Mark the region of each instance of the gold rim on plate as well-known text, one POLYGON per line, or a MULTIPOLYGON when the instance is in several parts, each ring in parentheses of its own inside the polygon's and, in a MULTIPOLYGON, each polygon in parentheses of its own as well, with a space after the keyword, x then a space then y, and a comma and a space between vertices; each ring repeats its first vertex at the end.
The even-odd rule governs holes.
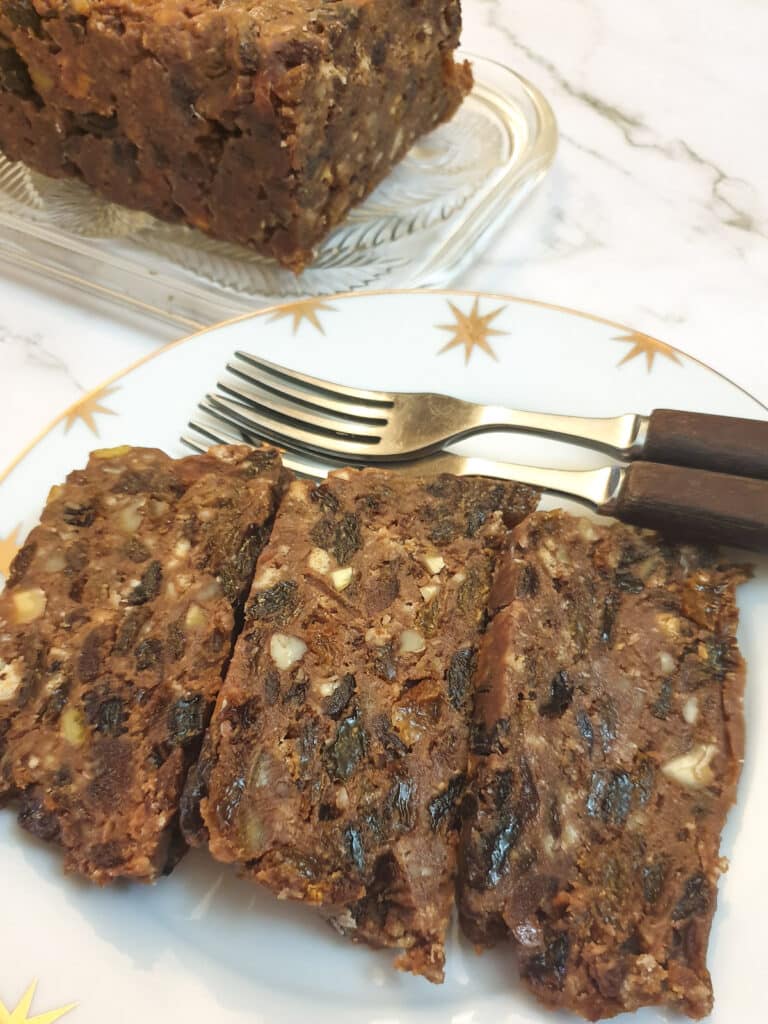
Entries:
POLYGON ((488 299, 509 303, 517 303, 555 311, 614 328, 629 334, 640 336, 676 355, 681 355, 709 371, 739 391, 768 412, 768 407, 742 386, 701 360, 668 343, 616 321, 557 304, 500 293, 458 289, 387 289, 379 290, 344 292, 321 296, 313 300, 302 299, 286 303, 280 303, 252 312, 242 314, 202 328, 160 347, 142 357, 86 393, 60 413, 30 441, 0 474, 0 486, 48 434, 64 420, 76 414, 77 410, 141 366, 201 335, 233 323, 291 310, 313 301, 327 303, 335 300, 362 299, 372 296, 399 295, 450 295, 488 299))

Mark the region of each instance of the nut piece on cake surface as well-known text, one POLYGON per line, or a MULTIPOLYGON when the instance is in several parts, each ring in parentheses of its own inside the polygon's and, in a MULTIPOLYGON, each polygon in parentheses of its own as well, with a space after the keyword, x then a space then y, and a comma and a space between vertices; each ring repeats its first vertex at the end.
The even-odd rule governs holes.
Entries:
POLYGON ((66 867, 100 883, 123 877, 151 880, 174 866, 183 849, 177 823, 180 796, 189 764, 196 756, 231 647, 236 618, 282 487, 282 469, 277 452, 235 446, 176 461, 157 450, 123 448, 97 452, 84 470, 71 473, 64 485, 53 488, 41 519, 14 560, 6 588, 0 594, 0 802, 16 802, 20 824, 40 838, 57 842, 65 849, 66 867), (126 531, 126 510, 130 510, 131 528, 126 531))
POLYGON ((496 576, 490 598, 491 619, 478 655, 469 791, 460 849, 459 907, 463 929, 473 942, 489 947, 508 937, 516 944, 521 975, 536 996, 549 1006, 570 1009, 591 1020, 654 1004, 666 1004, 698 1018, 711 1011, 713 990, 706 966, 706 948, 722 863, 719 853, 720 834, 735 793, 743 757, 743 663, 737 647, 735 589, 749 574, 743 567, 720 564, 711 549, 667 543, 654 534, 620 525, 588 525, 561 512, 534 514, 513 532, 513 543, 496 576))
POLYGON ((213 0, 127 2, 123 0, 0 0, 0 147, 7 156, 53 177, 78 177, 108 199, 168 221, 186 223, 222 240, 248 245, 298 271, 311 261, 316 245, 399 161, 418 137, 452 116, 473 83, 469 65, 452 60, 462 26, 459 0, 346 0, 333 4, 310 0, 217 3, 213 0))

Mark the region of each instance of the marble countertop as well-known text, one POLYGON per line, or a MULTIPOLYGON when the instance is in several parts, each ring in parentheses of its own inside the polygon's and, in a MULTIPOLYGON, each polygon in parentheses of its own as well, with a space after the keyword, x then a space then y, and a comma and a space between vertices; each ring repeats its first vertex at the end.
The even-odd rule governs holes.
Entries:
MULTIPOLYGON (((652 0, 635 6, 602 0, 465 0, 465 46, 510 65, 544 90, 556 113, 562 135, 556 166, 533 198, 509 223, 471 269, 454 282, 457 287, 499 291, 578 308, 620 321, 663 339, 705 361, 768 403, 768 208, 761 190, 768 179, 768 151, 760 136, 768 103, 764 50, 768 10, 755 0, 733 0, 726 6, 682 0, 652 0)), ((151 349, 172 339, 180 330, 158 323, 149 329, 127 314, 101 309, 57 285, 44 285, 4 269, 0 274, 0 464, 1 468, 66 405, 151 349)))

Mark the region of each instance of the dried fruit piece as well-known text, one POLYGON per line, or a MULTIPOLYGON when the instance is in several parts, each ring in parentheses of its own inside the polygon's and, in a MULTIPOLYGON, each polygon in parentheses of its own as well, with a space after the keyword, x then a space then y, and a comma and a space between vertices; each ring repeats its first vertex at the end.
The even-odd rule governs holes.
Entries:
POLYGON ((625 771, 610 772, 601 771, 592 773, 591 787, 586 800, 586 810, 591 817, 601 817, 606 824, 623 825, 629 815, 634 787, 630 775, 625 771))
POLYGON ((78 678, 83 682, 91 682, 99 676, 102 670, 102 648, 107 642, 109 638, 107 632, 103 629, 98 627, 88 632, 84 639, 78 656, 77 667, 78 678))
POLYGON ((664 860, 644 866, 642 874, 644 900, 649 903, 656 903, 662 893, 667 871, 664 860))
POLYGON ((367 736, 360 720, 358 712, 354 711, 351 715, 344 719, 339 725, 334 739, 326 753, 330 776, 340 781, 348 780, 365 756, 367 743, 367 736))
POLYGON ((141 630, 151 616, 150 610, 145 608, 138 608, 128 611, 120 624, 114 646, 114 653, 124 655, 134 648, 141 630))
POLYGON ((18 814, 19 824, 28 832, 45 841, 54 841, 60 836, 60 825, 57 817, 54 812, 45 808, 42 800, 28 793, 23 793, 21 800, 21 804, 18 814))
POLYGON ((339 565, 347 565, 352 557, 360 548, 362 543, 360 529, 360 520, 357 514, 345 511, 338 520, 329 516, 320 519, 311 531, 311 536, 317 547, 331 552, 339 565))
POLYGON ((710 884, 704 875, 697 873, 686 880, 683 893, 673 909, 672 914, 672 921, 678 921, 691 916, 706 914, 710 907, 712 899, 710 884))
POLYGON ((434 832, 447 821, 450 827, 453 823, 452 819, 464 789, 466 778, 465 773, 460 773, 452 778, 442 792, 433 797, 429 802, 428 809, 431 826, 434 832))
POLYGON ((573 699, 573 686, 570 682, 566 673, 561 670, 554 675, 549 683, 546 699, 539 706, 539 713, 547 717, 561 717, 571 704, 573 699))
POLYGON ((550 989, 562 990, 565 982, 570 944, 567 934, 561 933, 549 938, 546 942, 544 950, 529 958, 524 959, 521 965, 521 972, 523 976, 529 978, 550 989))
POLYGON ((448 695, 451 705, 458 710, 463 710, 466 706, 470 692, 471 681, 476 665, 476 650, 472 648, 462 648, 453 655, 446 676, 448 695))
POLYGON ((673 684, 671 679, 664 679, 661 684, 659 694, 657 699, 651 708, 651 712, 657 719, 666 720, 670 713, 673 688, 673 684))
POLYGON ((295 611, 298 601, 298 588, 296 582, 292 580, 283 580, 264 590, 257 591, 253 596, 248 609, 248 616, 253 619, 284 623, 288 621, 291 615, 295 611))
POLYGON ((324 708, 325 714, 334 719, 338 719, 349 703, 355 690, 356 683, 355 678, 352 674, 346 674, 339 682, 331 694, 325 699, 324 708))
POLYGON ((155 637, 148 637, 139 644, 135 651, 136 667, 137 671, 141 672, 160 667, 163 661, 164 646, 161 640, 155 637))
POLYGON ((364 847, 360 830, 351 826, 345 829, 344 834, 350 857, 357 870, 361 872, 365 870, 366 862, 364 847))
POLYGON ((205 723, 205 705, 201 695, 190 695, 181 698, 174 704, 169 713, 168 724, 169 743, 178 746, 183 746, 198 738, 202 734, 205 723))
POLYGON ((37 543, 30 538, 21 548, 16 554, 11 564, 9 576, 6 585, 7 590, 16 587, 22 582, 37 554, 37 543))
POLYGON ((117 737, 125 732, 125 722, 127 718, 127 713, 122 699, 115 695, 100 698, 96 695, 85 694, 83 699, 86 707, 86 711, 89 721, 97 732, 105 735, 117 737))
POLYGON ((162 567, 159 561, 153 560, 143 574, 140 581, 128 596, 126 600, 129 606, 142 605, 155 599, 159 595, 162 579, 162 567))

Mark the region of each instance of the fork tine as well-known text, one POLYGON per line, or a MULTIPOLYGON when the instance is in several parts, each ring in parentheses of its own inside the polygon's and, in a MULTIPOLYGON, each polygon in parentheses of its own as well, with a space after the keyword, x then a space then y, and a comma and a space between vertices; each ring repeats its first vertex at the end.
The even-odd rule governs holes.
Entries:
MULTIPOLYGON (((296 453, 289 453, 281 451, 282 462, 285 468, 299 476, 320 480, 325 478, 329 468, 302 457, 296 453)), ((236 439, 223 430, 213 430, 208 424, 198 420, 190 420, 188 426, 215 444, 225 444, 238 443, 236 439)), ((194 451, 202 454, 210 446, 189 433, 183 433, 180 438, 183 443, 194 451)), ((240 438, 239 443, 244 443, 240 438)))
POLYGON ((325 452, 308 451, 301 446, 258 425, 246 427, 235 423, 228 418, 228 414, 215 407, 205 398, 198 403, 198 407, 205 415, 205 421, 197 420, 194 428, 207 427, 207 436, 215 440, 226 433, 225 443, 267 444, 301 458, 312 460, 318 459, 325 474, 333 469, 346 468, 350 462, 342 457, 337 459, 325 452), (214 425, 214 430, 208 425, 210 420, 214 425), (232 436, 237 432, 237 437, 232 436))
MULTIPOLYGON (((198 403, 198 408, 217 424, 217 433, 219 429, 218 425, 222 424, 229 430, 238 430, 238 439, 235 443, 257 444, 266 443, 280 448, 291 447, 291 443, 285 438, 261 426, 255 424, 247 426, 236 421, 231 413, 216 407, 205 398, 198 403)), ((295 445, 295 450, 300 451, 302 447, 295 445)))
POLYGON ((229 362, 226 367, 231 373, 280 397, 289 399, 304 407, 327 413, 331 412, 344 418, 368 421, 384 426, 389 421, 385 411, 392 406, 373 407, 368 404, 355 403, 346 399, 340 401, 333 397, 330 397, 331 393, 321 394, 294 385, 293 381, 286 377, 268 376, 262 373, 256 373, 245 360, 229 362))
MULTIPOLYGON (((207 446, 200 440, 187 433, 183 433, 180 438, 181 442, 197 453, 203 453, 207 450, 207 446)), ((194 423, 190 422, 189 426, 194 427, 194 423)))
POLYGON ((223 391, 235 397, 245 405, 274 414, 281 419, 286 418, 296 425, 303 425, 319 433, 356 439, 379 439, 381 435, 381 424, 340 419, 313 411, 308 407, 297 407, 289 401, 284 401, 273 392, 224 379, 218 381, 218 387, 223 391))
POLYGON ((237 427, 230 423, 225 424, 220 420, 214 420, 212 425, 206 420, 199 419, 194 421, 189 421, 188 425, 215 444, 234 444, 251 443, 237 427))
POLYGON ((238 402, 231 401, 220 395, 209 394, 206 399, 206 408, 219 418, 250 431, 268 436, 274 442, 279 444, 284 440, 287 446, 325 455, 330 453, 359 461, 365 461, 367 452, 374 453, 377 439, 363 437, 356 441, 335 435, 325 435, 321 437, 316 433, 307 431, 289 422, 283 422, 260 410, 256 412, 238 402))
POLYGON ((256 367, 262 372, 286 380, 301 383, 307 388, 341 400, 345 399, 375 406, 391 407, 394 403, 395 395, 387 392, 361 389, 357 389, 320 379, 273 363, 243 351, 238 351, 234 354, 240 359, 256 367))

